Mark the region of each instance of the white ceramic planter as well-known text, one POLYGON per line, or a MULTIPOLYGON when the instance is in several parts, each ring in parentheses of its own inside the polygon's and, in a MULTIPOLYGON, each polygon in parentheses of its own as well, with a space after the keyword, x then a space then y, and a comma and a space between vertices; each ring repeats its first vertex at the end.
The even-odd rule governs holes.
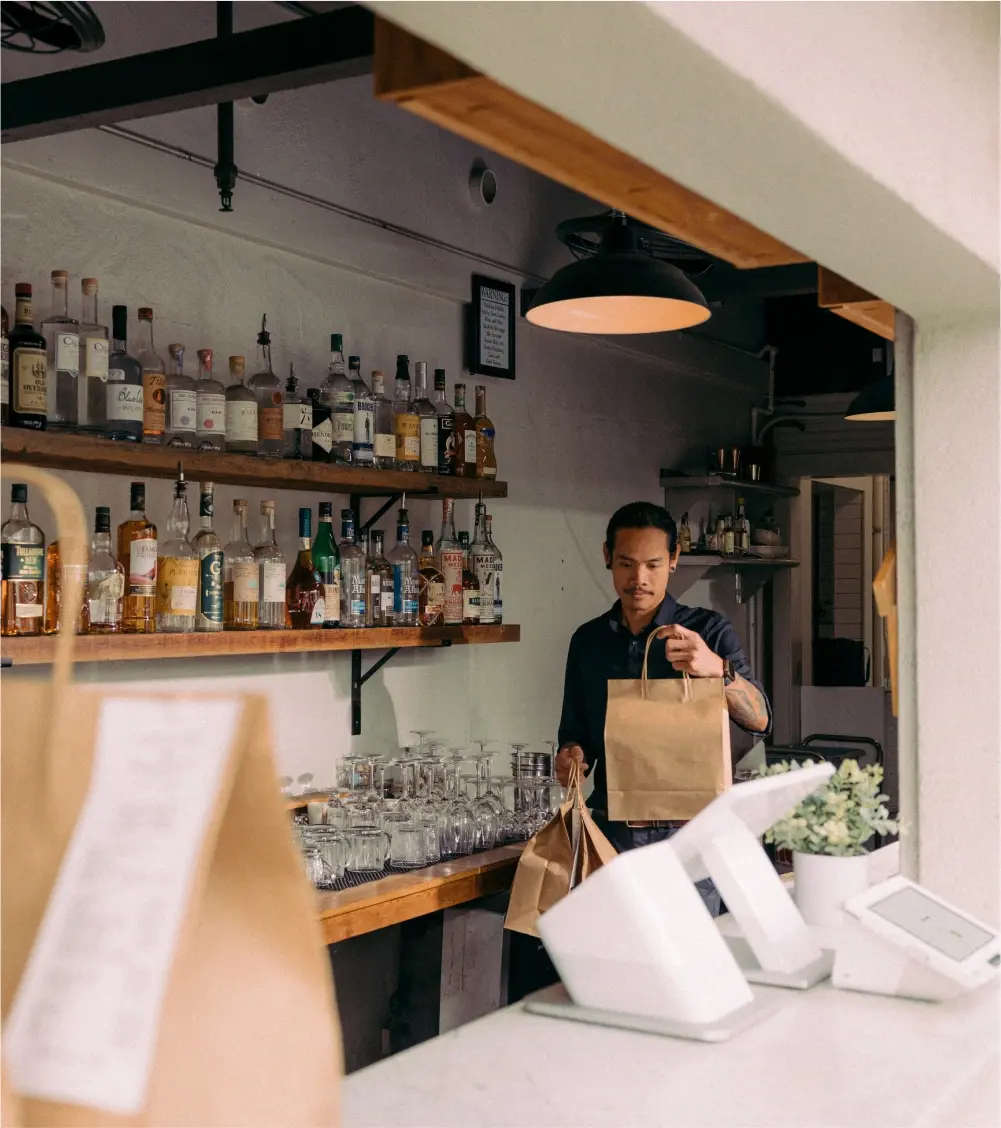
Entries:
POLYGON ((844 857, 809 854, 794 852, 793 857, 795 881, 794 890, 796 904, 807 924, 825 927, 838 927, 842 922, 842 907, 846 901, 869 888, 869 859, 867 854, 844 857))

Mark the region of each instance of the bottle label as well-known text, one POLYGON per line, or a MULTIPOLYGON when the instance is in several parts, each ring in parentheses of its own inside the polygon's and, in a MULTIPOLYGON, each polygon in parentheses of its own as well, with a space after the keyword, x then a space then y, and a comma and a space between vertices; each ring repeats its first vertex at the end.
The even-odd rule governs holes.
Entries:
POLYGON ((109 342, 103 338, 90 337, 86 339, 84 357, 84 373, 86 377, 99 379, 103 381, 108 380, 109 362, 109 342))
POLYGON ((479 617, 481 623, 492 623, 494 619, 493 597, 494 585, 494 563, 495 559, 492 554, 486 553, 482 554, 478 553, 472 556, 473 571, 476 576, 482 594, 479 617))
POLYGON ((393 609, 395 613, 406 615, 417 615, 419 600, 419 585, 416 573, 402 565, 394 564, 393 569, 394 598, 393 609))
POLYGON ((284 604, 286 599, 286 576, 284 563, 280 561, 264 561, 262 567, 262 603, 279 603, 284 604))
POLYGON ((312 430, 312 443, 327 453, 331 451, 333 444, 333 429, 330 416, 329 416, 321 422, 315 425, 312 430))
POLYGON ((464 434, 464 461, 468 464, 475 465, 476 461, 476 431, 472 428, 468 428, 464 434))
POLYGON ((218 393, 205 393, 197 392, 197 433, 201 435, 224 437, 226 430, 226 406, 225 395, 218 393))
POLYGON ((335 572, 332 582, 323 582, 323 601, 330 612, 320 620, 325 623, 335 624, 339 621, 341 601, 341 591, 340 574, 339 569, 335 572))
POLYGON ((373 599, 373 605, 378 604, 381 594, 381 576, 377 573, 371 573, 369 579, 369 589, 373 599))
POLYGON ((117 571, 97 582, 88 594, 87 607, 88 617, 90 625, 102 625, 113 626, 121 622, 121 599, 124 592, 124 576, 117 571))
POLYGON ((56 337, 56 370, 73 373, 78 373, 79 367, 79 338, 78 334, 66 332, 57 332, 56 337))
POLYGON ((125 373, 120 370, 111 370, 106 388, 106 412, 108 421, 125 421, 142 423, 144 414, 143 389, 140 385, 124 384, 125 373))
POLYGON ((322 626, 325 620, 325 600, 323 596, 318 596, 315 601, 311 610, 310 623, 311 626, 322 626))
POLYGON ((174 432, 178 431, 195 432, 197 425, 197 395, 195 391, 189 390, 171 390, 170 395, 170 430, 174 432))
POLYGON ((41 582, 44 574, 44 546, 7 543, 2 545, 2 575, 4 580, 15 580, 41 582))
POLYGON ((396 443, 396 458, 401 461, 418 461, 420 454, 420 417, 409 412, 399 414, 395 417, 394 428, 396 443))
POLYGON ((422 468, 435 471, 438 467, 438 426, 437 417, 420 417, 420 460, 422 468))
POLYGON ((394 458, 396 449, 395 440, 395 436, 391 434, 382 434, 376 433, 374 441, 374 453, 377 458, 394 458))
POLYGON ((256 443, 258 439, 258 407, 256 401, 248 400, 227 400, 225 404, 225 432, 227 440, 231 442, 249 442, 256 443))
POLYGON ((312 405, 308 403, 284 403, 283 408, 283 426, 285 431, 302 430, 312 430, 312 405))
POLYGON ((163 614, 189 616, 194 617, 196 610, 200 560, 160 557, 157 561, 156 602, 156 611, 158 615, 163 614))
POLYGON ((333 404, 338 407, 343 407, 346 405, 353 405, 355 401, 355 396, 354 389, 350 387, 345 390, 337 390, 333 392, 332 399, 333 404))
POLYGON ((334 442, 352 444, 354 437, 354 411, 336 411, 332 414, 334 437, 334 442))
POLYGON ((214 550, 200 560, 200 583, 199 606, 200 614, 213 623, 223 623, 223 554, 221 550, 214 550))
POLYGON ((45 353, 42 349, 16 348, 14 355, 14 389, 13 406, 15 411, 25 414, 45 414, 47 410, 47 378, 45 353))
POLYGON ((446 624, 460 624, 462 620, 462 607, 463 591, 462 582, 463 554, 461 549, 442 551, 438 564, 443 577, 445 589, 445 601, 444 608, 446 624))
POLYGON ((394 590, 387 587, 381 594, 381 608, 384 615, 389 615, 394 611, 395 599, 394 590))
POLYGON ((143 422, 144 433, 151 435, 157 435, 162 434, 165 424, 165 392, 164 388, 165 378, 163 373, 152 372, 143 370, 143 401, 144 405, 143 422))
POLYGON ((9 343, 8 338, 4 337, 0 339, 0 404, 7 405, 9 402, 9 343))
MULTIPOLYGON (((20 618, 41 618, 43 614, 43 607, 41 602, 27 603, 15 602, 15 617, 20 618)), ((41 601, 41 590, 38 590, 38 597, 41 601)))
POLYGON ((427 602, 426 609, 428 618, 436 617, 443 614, 445 603, 445 587, 444 583, 435 581, 428 584, 427 589, 427 602))
POLYGON ((260 406, 258 414, 258 438, 260 442, 270 441, 271 442, 283 440, 284 413, 283 407, 279 401, 279 405, 260 406))
POLYGON ((364 453, 372 451, 375 425, 375 406, 372 401, 356 401, 353 416, 353 449, 364 453))
POLYGON ((498 623, 502 623, 502 611, 503 607, 502 598, 502 565, 495 561, 494 580, 494 622, 498 623))
POLYGON ((149 596, 154 594, 157 578, 158 556, 158 544, 155 538, 132 540, 129 551, 129 595, 149 596))
POLYGON ((232 568, 233 582, 233 600, 238 603, 248 602, 257 603, 259 594, 259 568, 256 561, 233 562, 232 568))
POLYGON ((358 572, 350 577, 349 608, 352 617, 364 617, 366 611, 365 588, 365 574, 358 572))
POLYGON ((463 620, 467 620, 471 619, 480 622, 481 607, 480 592, 473 590, 467 589, 463 591, 463 620))
POLYGON ((443 472, 455 473, 456 453, 456 445, 457 437, 455 431, 455 421, 454 416, 438 416, 438 463, 443 472))

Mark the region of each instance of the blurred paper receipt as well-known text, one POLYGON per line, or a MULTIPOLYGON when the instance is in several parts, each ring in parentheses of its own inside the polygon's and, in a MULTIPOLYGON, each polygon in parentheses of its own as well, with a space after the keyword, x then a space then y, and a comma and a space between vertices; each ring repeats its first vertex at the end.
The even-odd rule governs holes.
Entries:
POLYGON ((202 845, 230 753, 243 704, 240 699, 134 698, 106 698, 100 711, 91 784, 67 850, 32 951, 3 1032, 4 1056, 13 1084, 23 1095, 84 1105, 124 1115, 139 1113, 145 1104, 163 1000, 202 845))

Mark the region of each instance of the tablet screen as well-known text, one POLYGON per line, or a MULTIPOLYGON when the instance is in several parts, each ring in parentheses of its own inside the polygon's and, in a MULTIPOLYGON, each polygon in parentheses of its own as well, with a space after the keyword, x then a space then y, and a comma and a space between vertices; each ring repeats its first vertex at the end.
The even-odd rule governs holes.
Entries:
POLYGON ((995 935, 914 888, 907 887, 869 906, 870 911, 907 932, 957 963, 965 960, 993 939, 995 935))

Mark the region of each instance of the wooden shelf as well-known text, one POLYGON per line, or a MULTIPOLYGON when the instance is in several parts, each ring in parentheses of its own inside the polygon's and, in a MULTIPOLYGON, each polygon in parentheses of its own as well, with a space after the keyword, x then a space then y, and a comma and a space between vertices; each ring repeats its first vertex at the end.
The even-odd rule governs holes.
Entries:
POLYGON ((682 475, 662 469, 660 479, 661 486, 666 490, 675 490, 696 491, 708 489, 726 489, 742 495, 786 497, 794 497, 799 495, 799 490, 793 487, 774 485, 769 483, 751 481, 719 475, 695 476, 682 475))
POLYGON ((186 476, 193 481, 209 480, 221 484, 363 496, 389 496, 404 493, 412 497, 488 498, 506 498, 508 484, 490 479, 476 479, 265 458, 229 453, 171 449, 159 446, 113 441, 70 434, 2 427, 2 455, 7 464, 23 463, 56 469, 149 478, 175 478, 179 459, 183 464, 186 476))
POLYGON ((788 558, 763 558, 751 556, 722 556, 713 554, 683 553, 678 558, 678 566, 698 566, 704 568, 723 566, 734 567, 799 567, 799 561, 788 558))
MULTIPOLYGON (((75 641, 74 660, 78 662, 152 660, 321 652, 515 642, 520 641, 520 626, 512 624, 497 625, 359 629, 251 631, 227 631, 209 634, 90 635, 78 636, 75 641)), ((22 638, 4 638, 0 644, 3 657, 11 659, 14 666, 50 664, 54 656, 55 636, 22 638)))

